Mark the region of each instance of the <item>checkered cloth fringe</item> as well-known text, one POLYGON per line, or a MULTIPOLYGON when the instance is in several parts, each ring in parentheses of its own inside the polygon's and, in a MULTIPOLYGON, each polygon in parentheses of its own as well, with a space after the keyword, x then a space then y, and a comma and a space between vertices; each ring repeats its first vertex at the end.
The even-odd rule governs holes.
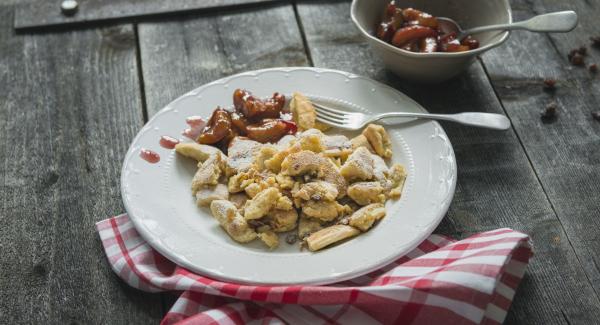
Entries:
POLYGON ((148 292, 176 292, 180 296, 162 321, 162 324, 398 324, 499 324, 503 321, 532 253, 528 235, 509 229, 500 229, 481 233, 459 241, 432 234, 414 250, 390 264, 372 273, 339 283, 323 286, 258 286, 227 283, 192 273, 161 256, 138 234, 126 214, 99 222, 96 226, 112 269, 129 285, 148 292))

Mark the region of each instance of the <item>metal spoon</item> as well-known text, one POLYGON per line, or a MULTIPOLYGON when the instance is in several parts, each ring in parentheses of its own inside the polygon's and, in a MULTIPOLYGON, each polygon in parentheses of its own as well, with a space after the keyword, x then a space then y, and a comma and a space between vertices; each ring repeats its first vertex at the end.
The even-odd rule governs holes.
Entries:
POLYGON ((568 32, 572 30, 577 26, 578 20, 577 14, 573 11, 562 11, 538 15, 524 21, 503 24, 484 26, 472 28, 466 30, 462 30, 459 24, 455 21, 446 17, 437 17, 438 21, 443 23, 442 30, 446 27, 450 31, 457 31, 457 38, 459 41, 469 35, 488 31, 499 30, 526 30, 534 32, 568 32))

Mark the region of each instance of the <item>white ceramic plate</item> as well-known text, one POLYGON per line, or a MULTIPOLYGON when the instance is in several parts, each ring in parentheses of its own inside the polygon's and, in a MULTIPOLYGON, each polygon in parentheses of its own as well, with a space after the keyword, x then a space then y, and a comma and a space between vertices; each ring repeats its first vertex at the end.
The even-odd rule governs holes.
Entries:
POLYGON ((456 165, 453 149, 444 131, 437 122, 427 121, 411 122, 399 127, 387 127, 393 142, 394 162, 402 163, 407 168, 408 176, 401 200, 388 200, 386 217, 368 232, 337 246, 314 253, 299 250, 297 244, 289 245, 283 241, 278 249, 269 252, 258 240, 248 245, 238 244, 228 237, 211 215, 209 210, 198 208, 190 191, 190 183, 196 168, 194 163, 176 155, 175 151, 161 148, 158 140, 163 134, 180 138, 181 131, 186 127, 185 118, 194 115, 208 117, 216 106, 231 106, 232 92, 237 88, 245 88, 260 96, 267 96, 276 91, 288 95, 295 91, 326 101, 331 105, 371 113, 399 110, 403 111, 426 112, 421 106, 397 90, 372 80, 341 71, 311 68, 276 68, 243 73, 225 78, 200 87, 178 98, 155 115, 142 129, 134 140, 126 155, 122 169, 121 184, 123 202, 139 233, 159 252, 174 262, 195 272, 217 279, 239 283, 281 285, 286 284, 327 284, 352 278, 372 271, 400 257, 414 248, 432 232, 444 216, 452 199, 456 182, 456 165), (140 148, 150 149, 160 154, 160 163, 151 164, 140 158, 140 148))

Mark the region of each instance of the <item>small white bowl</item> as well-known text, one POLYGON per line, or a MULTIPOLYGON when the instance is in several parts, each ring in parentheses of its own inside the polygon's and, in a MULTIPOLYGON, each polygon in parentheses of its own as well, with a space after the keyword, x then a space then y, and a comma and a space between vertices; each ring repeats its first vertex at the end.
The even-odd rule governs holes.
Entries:
MULTIPOLYGON (((470 65, 475 59, 477 55, 502 44, 509 37, 509 32, 491 32, 481 33, 473 36, 480 42, 480 47, 471 51, 452 53, 441 52, 431 53, 416 53, 400 49, 379 39, 375 35, 375 30, 380 21, 385 7, 391 1, 387 0, 353 0, 351 8, 351 18, 362 34, 368 41, 373 52, 381 58, 387 68, 402 78, 409 80, 427 83, 434 83, 446 80, 458 74, 470 65)), ((449 17, 458 22, 463 29, 480 26, 496 24, 511 23, 512 17, 509 0, 397 0, 396 5, 402 8, 411 7, 428 13, 434 16, 449 17)))

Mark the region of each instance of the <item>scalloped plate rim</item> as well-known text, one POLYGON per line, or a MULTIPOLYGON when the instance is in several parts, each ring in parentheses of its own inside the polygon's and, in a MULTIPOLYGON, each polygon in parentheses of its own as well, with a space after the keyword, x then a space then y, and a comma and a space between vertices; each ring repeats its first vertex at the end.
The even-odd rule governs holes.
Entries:
POLYGON ((455 191, 457 176, 457 170, 455 154, 447 135, 439 123, 435 121, 427 121, 435 126, 448 141, 450 158, 453 163, 450 176, 451 180, 446 196, 443 200, 435 220, 422 229, 420 237, 416 237, 410 242, 405 245, 403 252, 381 258, 379 263, 365 267, 360 270, 353 270, 332 275, 324 275, 310 280, 286 283, 278 281, 272 282, 245 280, 241 281, 237 278, 232 278, 213 270, 201 269, 182 256, 174 255, 153 238, 154 234, 146 227, 143 222, 132 214, 132 210, 124 189, 128 187, 125 181, 126 168, 129 160, 136 152, 136 142, 149 130, 148 128, 152 121, 161 115, 173 109, 173 105, 189 96, 195 96, 201 91, 213 86, 225 84, 234 79, 245 76, 256 76, 269 72, 281 72, 306 71, 318 73, 333 73, 343 75, 349 79, 363 79, 391 92, 412 104, 424 112, 428 112, 422 106, 406 95, 390 86, 356 74, 333 69, 306 67, 282 67, 278 68, 268 68, 243 72, 228 76, 202 85, 186 93, 172 101, 151 117, 135 136, 123 160, 120 183, 121 187, 121 196, 126 210, 136 229, 145 240, 155 249, 169 259, 182 266, 207 276, 224 281, 255 285, 321 285, 334 283, 354 278, 363 275, 380 268, 414 249, 433 232, 444 216, 448 209, 455 191))

